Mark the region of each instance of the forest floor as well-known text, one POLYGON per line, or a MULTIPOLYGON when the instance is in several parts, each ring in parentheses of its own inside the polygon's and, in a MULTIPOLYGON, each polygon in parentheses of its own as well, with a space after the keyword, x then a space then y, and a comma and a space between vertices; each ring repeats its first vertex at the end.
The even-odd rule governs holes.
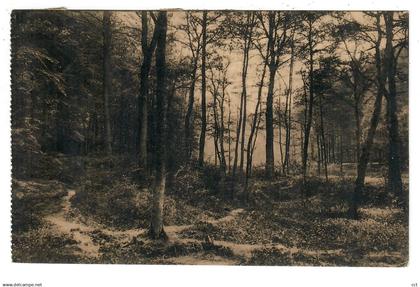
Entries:
POLYGON ((250 200, 246 205, 234 200, 228 200, 213 190, 218 188, 210 185, 217 180, 200 178, 205 173, 187 171, 177 179, 165 198, 165 231, 169 238, 167 241, 153 241, 147 237, 149 191, 143 182, 122 176, 116 183, 116 172, 103 171, 94 166, 87 168, 86 177, 77 184, 64 183, 57 180, 13 180, 13 261, 18 262, 100 263, 157 264, 291 265, 322 266, 405 266, 408 261, 408 217, 402 210, 393 206, 393 198, 384 191, 382 178, 373 176, 368 178, 359 220, 350 219, 347 215, 348 203, 352 188, 352 178, 330 177, 329 183, 317 178, 311 178, 305 200, 301 199, 299 179, 291 177, 279 177, 275 180, 253 179, 250 188, 250 200))

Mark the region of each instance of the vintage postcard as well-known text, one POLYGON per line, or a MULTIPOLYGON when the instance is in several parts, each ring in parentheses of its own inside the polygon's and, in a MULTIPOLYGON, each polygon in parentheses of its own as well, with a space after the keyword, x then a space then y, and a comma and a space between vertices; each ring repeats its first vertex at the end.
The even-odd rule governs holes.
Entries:
POLYGON ((406 266, 408 262, 408 174, 409 164, 408 143, 409 11, 267 11, 181 10, 137 11, 55 10, 14 10, 11 14, 12 261, 20 263, 78 263, 311 266, 406 266))

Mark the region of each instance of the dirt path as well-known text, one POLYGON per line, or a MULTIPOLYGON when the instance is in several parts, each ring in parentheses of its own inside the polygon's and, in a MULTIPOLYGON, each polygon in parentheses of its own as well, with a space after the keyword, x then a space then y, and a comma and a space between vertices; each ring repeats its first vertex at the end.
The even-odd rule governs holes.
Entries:
MULTIPOLYGON (((113 237, 121 242, 129 242, 135 237, 146 234, 147 230, 143 229, 133 229, 121 231, 110 229, 93 222, 85 222, 69 216, 71 209, 71 198, 77 193, 73 190, 69 190, 67 195, 63 197, 62 208, 60 212, 48 216, 44 219, 51 224, 53 229, 58 233, 70 235, 77 241, 77 245, 80 250, 80 255, 91 258, 97 258, 102 254, 99 250, 101 245, 93 241, 90 235, 94 232, 98 230, 105 234, 113 237)), ((292 248, 279 244, 242 244, 228 241, 214 240, 213 245, 222 246, 231 250, 233 254, 236 258, 251 259, 253 251, 265 248, 273 248, 293 254, 298 253, 315 256, 321 256, 325 254, 330 254, 341 255, 343 250, 306 250, 293 247, 292 248)), ((168 258, 168 261, 175 264, 202 264, 206 265, 217 264, 229 265, 238 264, 238 259, 231 259, 218 256, 210 256, 204 253, 200 253, 177 257, 168 258)), ((198 243, 203 243, 202 240, 187 238, 182 238, 177 235, 194 225, 174 225, 172 226, 165 226, 165 230, 171 242, 176 242, 185 244, 198 243)), ((209 220, 208 223, 215 225, 233 220, 245 210, 241 209, 233 209, 223 218, 209 220)))
POLYGON ((45 220, 52 225, 53 230, 59 233, 71 235, 77 242, 80 250, 80 255, 93 258, 97 258, 100 256, 99 245, 93 241, 91 236, 89 234, 99 229, 102 232, 107 235, 115 237, 120 239, 124 242, 129 241, 134 237, 141 235, 146 231, 142 229, 134 229, 123 231, 119 231, 106 228, 98 224, 93 224, 93 222, 86 223, 69 216, 69 212, 71 211, 71 198, 77 193, 73 190, 69 190, 67 195, 63 197, 62 208, 60 212, 45 217, 45 220))
MULTIPOLYGON (((76 242, 77 240, 77 245, 80 250, 80 255, 92 258, 98 258, 100 255, 100 245, 94 242, 89 234, 99 229, 104 234, 115 237, 122 242, 130 242, 133 238, 146 233, 147 229, 131 229, 122 231, 118 230, 113 230, 92 222, 87 223, 69 216, 71 209, 71 198, 75 196, 76 192, 73 190, 68 190, 68 194, 63 197, 62 208, 60 212, 50 215, 45 217, 45 220, 52 225, 52 229, 57 233, 71 235, 76 242)), ((183 239, 178 237, 178 234, 187 229, 192 227, 194 225, 175 225, 171 226, 165 226, 165 231, 172 242, 175 241, 186 243, 189 239, 183 239)), ((239 214, 245 210, 242 209, 234 209, 224 217, 207 221, 212 224, 215 224, 232 220, 239 214)), ((200 264, 210 263, 212 260, 200 259, 195 258, 202 263, 200 264)), ((221 258, 215 258, 218 264, 234 263, 232 261, 221 263, 221 258)), ((189 261, 186 256, 184 259, 178 259, 185 262, 187 265, 189 261)))
POLYGON ((75 194, 75 190, 69 190, 67 195, 63 198, 62 209, 60 212, 48 216, 44 219, 49 223, 52 224, 54 230, 60 233, 67 234, 71 234, 74 240, 78 241, 78 246, 80 250, 82 255, 89 257, 97 257, 99 254, 99 246, 94 243, 88 233, 93 231, 94 229, 81 223, 73 221, 70 219, 68 219, 68 214, 71 208, 70 200, 75 194))
MULTIPOLYGON (((178 237, 178 233, 180 233, 194 226, 195 225, 191 224, 189 225, 179 225, 165 226, 164 229, 166 233, 170 239, 175 239, 182 242, 184 240, 178 237)), ((217 219, 213 219, 206 221, 209 223, 215 225, 219 223, 226 222, 230 221, 236 218, 236 216, 237 216, 245 210, 241 208, 231 210, 227 215, 221 218, 217 219)))

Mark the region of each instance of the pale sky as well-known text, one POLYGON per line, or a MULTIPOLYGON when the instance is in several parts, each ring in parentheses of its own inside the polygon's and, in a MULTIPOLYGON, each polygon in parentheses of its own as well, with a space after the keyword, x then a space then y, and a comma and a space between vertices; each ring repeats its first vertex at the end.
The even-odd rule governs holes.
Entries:
MULTIPOLYGON (((232 52, 220 50, 218 54, 229 59, 230 63, 228 74, 228 78, 232 83, 227 90, 230 96, 232 102, 231 107, 232 111, 232 115, 235 119, 240 101, 241 87, 242 53, 238 50, 232 52)), ((247 90, 248 94, 247 101, 247 109, 249 113, 254 113, 258 89, 256 85, 260 79, 260 73, 262 60, 258 52, 254 50, 250 55, 247 82, 247 90)), ((278 103, 278 95, 283 95, 288 83, 289 71, 289 64, 287 63, 279 68, 275 84, 275 96, 274 103, 278 103)), ((258 132, 258 138, 254 155, 254 164, 258 165, 265 162, 265 138, 264 131, 258 132)), ((133 12, 118 12, 118 17, 131 26, 139 28, 140 24, 139 17, 133 12)), ((174 11, 170 13, 169 22, 170 30, 173 31, 174 27, 185 21, 185 11, 174 11)), ((302 67, 302 63, 299 59, 295 59, 295 63, 293 79, 293 90, 299 89, 302 85, 301 77, 298 72, 302 67)), ((206 152, 205 159, 214 160, 214 152, 213 139, 208 137, 206 143, 206 152)), ((275 161, 279 161, 278 131, 275 127, 274 143, 275 161)), ((351 17, 359 21, 366 22, 366 17, 360 12, 349 12, 345 17, 351 17)), ((198 80, 195 95, 196 97, 195 104, 200 105, 201 89, 201 84, 198 80)), ((187 48, 182 46, 182 44, 177 44, 181 55, 189 53, 187 48)), ((267 91, 264 87, 262 99, 264 108, 267 91)), ((182 31, 176 31, 176 37, 185 37, 182 31)), ((207 102, 212 102, 211 94, 207 91, 207 102)), ((247 123, 246 142, 248 137, 249 127, 249 122, 247 123)), ((299 149, 296 149, 296 157, 300 160, 299 149)), ((333 21, 332 16, 329 20, 327 17, 324 21, 333 21)), ((281 96, 281 101, 285 102, 285 97, 281 96)), ((291 55, 286 55, 283 59, 287 59, 291 55)), ((206 49, 212 50, 211 45, 206 49)), ((346 57, 345 52, 342 57, 346 57)), ((268 72, 266 78, 268 77, 268 72)))

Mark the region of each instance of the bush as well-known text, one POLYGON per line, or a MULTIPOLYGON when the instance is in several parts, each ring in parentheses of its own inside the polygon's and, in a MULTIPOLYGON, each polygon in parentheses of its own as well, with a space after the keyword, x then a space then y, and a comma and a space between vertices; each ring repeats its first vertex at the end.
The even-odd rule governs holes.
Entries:
POLYGON ((90 181, 87 181, 81 190, 77 192, 72 202, 81 212, 85 216, 92 216, 101 223, 118 228, 124 229, 131 228, 146 228, 149 222, 148 211, 148 193, 140 190, 137 185, 132 184, 125 178, 122 182, 117 182, 110 186, 108 186, 90 181))
POLYGON ((178 174, 176 178, 172 183, 170 188, 172 193, 186 197, 190 197, 194 193, 201 190, 205 190, 209 193, 215 194, 219 194, 220 188, 220 182, 222 178, 220 168, 216 166, 207 164, 202 167, 193 166, 189 166, 184 169, 178 174))
POLYGON ((203 168, 202 172, 202 176, 203 182, 205 186, 211 193, 216 194, 220 193, 220 184, 222 177, 221 171, 219 167, 214 165, 205 165, 203 168))

